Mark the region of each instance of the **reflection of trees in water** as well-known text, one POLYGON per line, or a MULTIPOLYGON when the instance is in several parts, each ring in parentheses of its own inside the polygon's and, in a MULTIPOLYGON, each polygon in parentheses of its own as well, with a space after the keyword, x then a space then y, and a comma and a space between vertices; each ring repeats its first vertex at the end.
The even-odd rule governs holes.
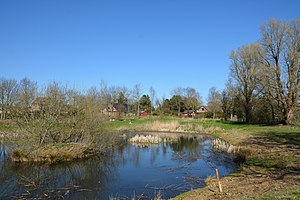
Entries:
POLYGON ((113 156, 115 156, 118 158, 115 160, 118 160, 120 165, 123 166, 127 165, 129 163, 134 163, 135 168, 140 166, 140 152, 142 149, 142 148, 132 145, 126 145, 123 149, 118 148, 118 154, 113 156))
POLYGON ((163 154, 164 159, 167 155, 168 144, 166 143, 162 143, 162 147, 163 151, 162 150, 163 154))
MULTIPOLYGON (((203 167, 210 168, 210 170, 213 174, 215 168, 218 168, 221 173, 224 174, 230 173, 236 166, 232 159, 228 154, 216 152, 212 150, 211 141, 206 139, 201 140, 194 138, 182 137, 178 139, 178 142, 174 142, 170 144, 170 146, 174 152, 173 151, 172 158, 173 160, 177 160, 179 163, 183 163, 185 168, 186 161, 190 164, 199 161, 199 170, 203 170, 203 167)), ((180 169, 183 166, 179 166, 180 169)))
POLYGON ((199 142, 196 138, 189 137, 181 137, 175 142, 171 143, 171 148, 176 152, 178 152, 187 151, 192 153, 198 151, 200 149, 199 142))
POLYGON ((130 163, 138 169, 141 165, 141 161, 147 159, 145 160, 149 159, 150 165, 154 164, 160 152, 160 145, 162 144, 152 144, 146 145, 140 144, 142 145, 135 144, 137 145, 131 144, 127 144, 127 145, 121 148, 116 148, 116 150, 118 154, 113 156, 118 157, 119 164, 124 167, 126 164, 130 163), (148 157, 143 157, 143 156, 147 156, 148 157), (148 152, 150 152, 150 156, 149 154, 148 152))
MULTIPOLYGON (((190 137, 181 137, 176 142, 168 143, 162 143, 158 145, 152 145, 141 147, 126 144, 115 147, 109 156, 105 157, 97 157, 78 162, 66 163, 52 166, 38 165, 18 165, 6 160, 0 162, 0 199, 19 197, 29 191, 27 198, 41 197, 45 194, 55 197, 61 196, 68 199, 108 199, 110 191, 114 191, 114 187, 116 187, 120 176, 119 169, 125 166, 140 168, 145 166, 155 166, 155 162, 163 157, 163 160, 168 168, 168 173, 173 173, 178 177, 180 173, 184 178, 185 183, 180 183, 176 184, 194 188, 195 174, 197 172, 197 177, 208 176, 200 173, 207 173, 207 169, 203 170, 203 167, 209 167, 206 163, 210 163, 217 167, 221 166, 232 170, 232 160, 226 155, 221 153, 213 152, 211 148, 211 142, 208 140, 203 140, 190 137), (174 160, 170 162, 169 156, 174 160), (201 161, 204 161, 204 165, 202 165, 201 161)), ((4 148, 0 145, 0 151, 4 148)), ((219 167, 219 171, 222 172, 219 167)))
POLYGON ((4 146, 0 140, 0 162, 8 159, 9 152, 11 152, 11 150, 8 146, 4 146))
POLYGON ((7 154, 6 150, 1 144, 0 147, 0 161, 3 161, 5 158, 7 154))
POLYGON ((152 145, 150 157, 150 161, 151 165, 153 165, 157 159, 158 154, 159 156, 160 150, 159 145, 154 145, 153 147, 152 145))
MULTIPOLYGON (((114 155, 118 158, 118 165, 124 166, 131 162, 135 167, 140 167, 141 161, 146 159, 146 161, 149 159, 150 164, 153 165, 161 153, 163 157, 166 157, 168 153, 168 149, 171 149, 173 151, 172 155, 172 159, 181 162, 188 162, 190 163, 195 162, 198 160, 202 160, 212 167, 216 166, 221 165, 227 160, 228 160, 228 156, 211 151, 211 142, 205 138, 201 139, 193 137, 184 137, 182 136, 175 140, 169 143, 162 143, 158 145, 153 144, 149 145, 140 146, 130 145, 125 144, 121 146, 116 147, 114 155), (148 157, 141 157, 146 156, 148 157), (162 148, 162 150, 159 149, 162 148)), ((230 163, 232 162, 230 158, 230 163)))
POLYGON ((6 170, 9 160, 8 153, 9 155, 9 149, 3 146, 1 142, 0 145, 0 199, 2 199, 2 196, 5 195, 7 190, 11 190, 10 189, 14 184, 14 182, 12 181, 10 181, 10 177, 14 175, 13 172, 6 172, 6 170))
POLYGON ((173 158, 173 159, 177 160, 181 160, 191 162, 195 162, 201 155, 201 151, 202 147, 197 139, 195 138, 190 137, 190 138, 185 137, 181 137, 175 142, 170 143, 170 146, 173 151, 174 151, 173 158))
POLYGON ((41 197, 47 197, 44 195, 52 195, 53 198, 57 195, 65 195, 66 198, 93 198, 100 197, 110 186, 113 181, 117 178, 116 167, 113 159, 109 159, 105 156, 100 158, 96 158, 74 163, 55 165, 56 166, 34 165, 29 164, 25 165, 18 165, 10 163, 5 163, 1 169, 0 178, 1 185, 0 186, 0 199, 22 196, 26 193, 26 198, 41 197))

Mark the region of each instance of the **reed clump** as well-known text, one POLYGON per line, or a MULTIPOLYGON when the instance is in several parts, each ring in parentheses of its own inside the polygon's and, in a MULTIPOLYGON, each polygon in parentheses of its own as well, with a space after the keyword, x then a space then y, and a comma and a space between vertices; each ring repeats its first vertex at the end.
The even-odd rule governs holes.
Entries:
POLYGON ((230 144, 225 141, 218 138, 217 138, 212 141, 213 147, 216 150, 222 152, 226 152, 232 154, 237 154, 240 150, 241 149, 237 146, 233 146, 235 145, 230 144))
POLYGON ((162 142, 162 139, 161 138, 157 136, 147 135, 148 136, 140 135, 136 135, 128 140, 130 141, 128 142, 133 143, 142 143, 146 144, 144 143, 149 144, 158 144, 162 142))

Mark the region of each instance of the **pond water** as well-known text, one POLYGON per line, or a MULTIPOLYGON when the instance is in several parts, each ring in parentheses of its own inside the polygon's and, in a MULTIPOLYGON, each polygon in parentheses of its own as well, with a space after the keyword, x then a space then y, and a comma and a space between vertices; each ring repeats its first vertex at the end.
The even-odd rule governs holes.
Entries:
POLYGON ((10 162, 8 157, 10 149, 5 146, 0 144, 0 199, 31 198, 72 199, 107 199, 111 198, 124 199, 129 199, 133 197, 144 199, 153 199, 156 195, 160 194, 163 199, 168 199, 186 191, 204 186, 204 180, 209 176, 215 176, 215 168, 218 168, 220 175, 224 176, 232 172, 236 169, 236 165, 230 155, 218 152, 213 149, 211 139, 207 138, 197 139, 193 137, 180 137, 175 141, 141 146, 133 144, 125 144, 119 147, 113 149, 109 156, 103 157, 98 157, 76 162, 52 165, 34 165, 32 164, 20 165, 10 162))

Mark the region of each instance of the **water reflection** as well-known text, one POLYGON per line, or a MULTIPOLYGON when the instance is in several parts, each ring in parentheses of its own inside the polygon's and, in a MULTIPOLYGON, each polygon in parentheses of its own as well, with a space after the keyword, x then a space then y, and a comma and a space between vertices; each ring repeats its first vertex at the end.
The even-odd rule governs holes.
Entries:
POLYGON ((170 146, 174 152, 173 155, 173 159, 178 160, 183 160, 187 162, 196 162, 197 160, 200 156, 202 152, 201 151, 202 147, 201 142, 200 142, 194 138, 188 138, 180 137, 177 142, 174 142, 170 144, 170 146))
POLYGON ((169 198, 191 189, 200 187, 204 184, 203 180, 210 175, 214 175, 214 171, 213 167, 217 167, 222 175, 226 175, 235 169, 235 165, 228 155, 223 154, 212 151, 211 140, 198 140, 194 138, 179 137, 178 140, 167 143, 163 143, 141 147, 136 145, 124 144, 114 148, 109 156, 103 157, 98 157, 78 162, 68 163, 51 166, 41 165, 17 165, 10 162, 7 158, 7 148, 0 144, 0 199, 19 198, 50 198, 79 199, 107 199, 113 196, 130 198, 135 194, 142 194, 146 197, 151 198, 160 190, 163 198, 169 198))
POLYGON ((0 193, 0 197, 5 199, 12 198, 19 198, 24 197, 28 198, 39 197, 46 197, 51 196, 51 198, 62 196, 72 199, 93 199, 104 195, 108 196, 109 189, 117 177, 117 168, 112 159, 102 158, 94 158, 82 162, 63 164, 52 166, 26 164, 28 165, 16 165, 8 162, 2 163, 1 168, 0 183, 1 181, 0 193))

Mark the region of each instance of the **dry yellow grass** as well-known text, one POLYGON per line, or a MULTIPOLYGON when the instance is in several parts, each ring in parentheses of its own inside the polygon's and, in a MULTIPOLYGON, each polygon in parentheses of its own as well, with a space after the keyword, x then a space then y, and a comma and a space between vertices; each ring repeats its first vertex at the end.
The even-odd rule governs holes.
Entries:
POLYGON ((229 143, 228 143, 225 141, 218 138, 217 138, 212 141, 213 147, 215 149, 221 152, 226 152, 231 154, 235 154, 239 152, 240 148, 239 146, 235 146, 229 143))
POLYGON ((17 151, 14 151, 11 156, 12 160, 15 162, 32 162, 53 163, 65 161, 71 161, 76 159, 85 158, 93 155, 94 153, 92 150, 85 145, 80 143, 56 143, 58 144, 53 144, 44 146, 34 150, 34 151, 26 153, 17 151))
POLYGON ((154 121, 147 124, 139 125, 138 124, 137 129, 141 130, 156 131, 177 131, 179 124, 178 120, 176 120, 168 122, 154 121))

